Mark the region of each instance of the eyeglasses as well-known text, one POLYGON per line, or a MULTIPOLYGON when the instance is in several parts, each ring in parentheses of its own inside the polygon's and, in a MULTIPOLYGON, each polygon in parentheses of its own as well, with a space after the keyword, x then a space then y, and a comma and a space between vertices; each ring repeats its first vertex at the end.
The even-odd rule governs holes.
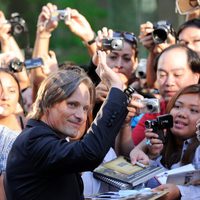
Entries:
POLYGON ((137 47, 137 38, 134 33, 129 32, 125 32, 115 31, 113 33, 113 37, 122 37, 128 42, 134 45, 134 47, 137 47))

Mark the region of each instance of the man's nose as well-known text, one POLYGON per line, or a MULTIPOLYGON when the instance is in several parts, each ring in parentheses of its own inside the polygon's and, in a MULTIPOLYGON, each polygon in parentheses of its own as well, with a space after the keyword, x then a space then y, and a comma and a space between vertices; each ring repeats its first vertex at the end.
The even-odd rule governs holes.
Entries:
POLYGON ((86 114, 83 108, 81 107, 77 108, 77 109, 75 113, 75 116, 81 120, 83 120, 86 114))

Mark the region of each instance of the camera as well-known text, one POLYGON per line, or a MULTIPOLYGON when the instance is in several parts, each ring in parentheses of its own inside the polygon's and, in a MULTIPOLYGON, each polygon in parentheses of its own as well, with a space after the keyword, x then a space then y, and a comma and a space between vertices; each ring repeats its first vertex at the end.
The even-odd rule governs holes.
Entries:
POLYGON ((141 58, 138 64, 135 74, 137 78, 144 79, 146 78, 146 69, 147 59, 143 58, 141 58))
POLYGON ((145 127, 149 129, 153 129, 153 132, 157 133, 159 135, 159 139, 163 141, 164 144, 165 139, 163 130, 166 129, 172 128, 173 126, 173 116, 169 114, 164 114, 166 115, 161 115, 156 118, 157 119, 151 120, 146 120, 145 123, 145 127))
POLYGON ((143 107, 138 109, 137 112, 140 113, 159 113, 160 111, 160 106, 159 99, 155 98, 146 98, 138 100, 139 103, 143 104, 143 107))
POLYGON ((40 66, 43 65, 43 61, 42 58, 29 59, 24 61, 24 62, 21 61, 17 58, 15 58, 11 60, 8 67, 9 67, 9 70, 15 73, 17 72, 21 72, 24 66, 27 70, 36 68, 38 67, 42 67, 40 66))
POLYGON ((65 21, 67 19, 68 15, 68 14, 67 10, 58 10, 52 14, 51 19, 53 21, 58 21, 62 20, 65 21))
POLYGON ((175 32, 172 26, 172 24, 167 21, 163 20, 159 21, 153 25, 154 31, 153 29, 152 36, 155 44, 159 44, 165 42, 167 39, 168 34, 171 33, 173 36, 175 32))
POLYGON ((118 38, 107 39, 103 38, 105 39, 102 39, 102 50, 117 50, 119 51, 123 49, 124 44, 124 40, 125 39, 121 38, 116 37, 118 38))
POLYGON ((28 30, 25 20, 19 15, 21 14, 14 12, 16 13, 12 13, 11 16, 11 17, 8 21, 11 25, 11 32, 9 32, 13 35, 18 35, 24 32, 27 32, 28 30))

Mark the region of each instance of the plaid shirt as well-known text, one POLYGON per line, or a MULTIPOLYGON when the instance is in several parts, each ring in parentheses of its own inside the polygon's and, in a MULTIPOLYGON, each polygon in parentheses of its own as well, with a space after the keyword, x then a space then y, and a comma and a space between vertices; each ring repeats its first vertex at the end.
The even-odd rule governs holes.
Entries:
POLYGON ((0 169, 1 171, 5 171, 6 167, 7 158, 10 150, 12 146, 12 145, 19 133, 16 131, 14 131, 4 126, 0 125, 0 169))

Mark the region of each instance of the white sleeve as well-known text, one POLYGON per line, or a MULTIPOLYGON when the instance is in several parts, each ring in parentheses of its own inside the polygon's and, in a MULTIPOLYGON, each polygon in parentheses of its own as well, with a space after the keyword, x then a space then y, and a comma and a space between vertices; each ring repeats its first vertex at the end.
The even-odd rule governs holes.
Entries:
POLYGON ((181 195, 181 200, 195 200, 200 199, 200 185, 196 186, 192 185, 187 186, 177 185, 178 189, 179 188, 181 195))

